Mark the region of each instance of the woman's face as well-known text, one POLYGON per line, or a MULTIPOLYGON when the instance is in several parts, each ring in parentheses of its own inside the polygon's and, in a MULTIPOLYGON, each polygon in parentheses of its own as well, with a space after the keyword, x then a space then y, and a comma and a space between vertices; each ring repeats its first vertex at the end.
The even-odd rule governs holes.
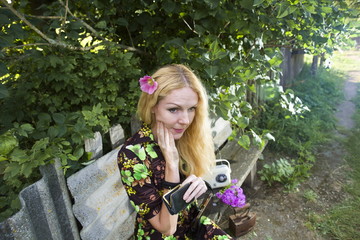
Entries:
POLYGON ((198 95, 192 88, 188 87, 172 90, 169 94, 157 103, 153 108, 153 112, 155 115, 155 120, 162 122, 167 129, 171 132, 175 140, 177 140, 181 138, 183 134, 190 125, 195 117, 196 109, 198 102, 198 95))

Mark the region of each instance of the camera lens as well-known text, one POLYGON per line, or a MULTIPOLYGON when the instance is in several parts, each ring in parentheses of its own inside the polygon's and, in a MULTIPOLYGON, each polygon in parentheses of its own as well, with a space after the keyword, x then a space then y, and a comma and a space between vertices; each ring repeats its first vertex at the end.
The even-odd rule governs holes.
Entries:
POLYGON ((220 182, 225 182, 227 180, 227 176, 224 174, 220 174, 216 176, 216 181, 222 183, 220 182))

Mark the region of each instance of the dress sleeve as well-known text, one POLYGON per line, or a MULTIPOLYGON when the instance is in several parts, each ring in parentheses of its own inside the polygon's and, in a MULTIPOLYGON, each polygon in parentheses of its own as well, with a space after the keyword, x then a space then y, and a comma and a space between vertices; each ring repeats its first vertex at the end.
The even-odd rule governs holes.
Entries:
POLYGON ((122 182, 130 199, 131 203, 141 218, 150 219, 159 213, 161 208, 162 202, 161 194, 154 184, 152 167, 151 166, 153 159, 157 157, 156 153, 149 144, 137 144, 133 145, 127 145, 122 147, 118 155, 118 165, 120 172, 122 182))

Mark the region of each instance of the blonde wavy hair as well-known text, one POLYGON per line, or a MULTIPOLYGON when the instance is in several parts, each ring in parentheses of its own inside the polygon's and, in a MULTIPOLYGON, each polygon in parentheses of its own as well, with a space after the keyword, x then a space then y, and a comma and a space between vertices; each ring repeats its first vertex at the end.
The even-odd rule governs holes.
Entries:
POLYGON ((185 87, 190 87, 197 93, 199 98, 193 122, 191 124, 180 139, 175 142, 180 156, 180 171, 186 176, 193 174, 197 176, 204 176, 214 164, 215 160, 214 147, 213 141, 211 133, 210 122, 208 114, 208 100, 206 91, 199 79, 188 67, 180 64, 171 64, 163 67, 157 70, 152 76, 158 83, 158 89, 152 94, 142 93, 138 102, 137 113, 141 121, 142 121, 152 127, 155 122, 155 117, 151 110, 158 102, 169 94, 173 90, 185 87))

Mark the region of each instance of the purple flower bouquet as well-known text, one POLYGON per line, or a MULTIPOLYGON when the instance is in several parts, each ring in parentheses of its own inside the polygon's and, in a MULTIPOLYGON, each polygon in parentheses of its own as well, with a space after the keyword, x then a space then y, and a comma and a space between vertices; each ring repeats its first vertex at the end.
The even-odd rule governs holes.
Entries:
POLYGON ((231 184, 219 192, 216 193, 216 196, 224 203, 232 207, 237 207, 242 208, 246 203, 246 197, 243 192, 243 189, 235 184, 239 181, 237 179, 233 179, 231 184))

